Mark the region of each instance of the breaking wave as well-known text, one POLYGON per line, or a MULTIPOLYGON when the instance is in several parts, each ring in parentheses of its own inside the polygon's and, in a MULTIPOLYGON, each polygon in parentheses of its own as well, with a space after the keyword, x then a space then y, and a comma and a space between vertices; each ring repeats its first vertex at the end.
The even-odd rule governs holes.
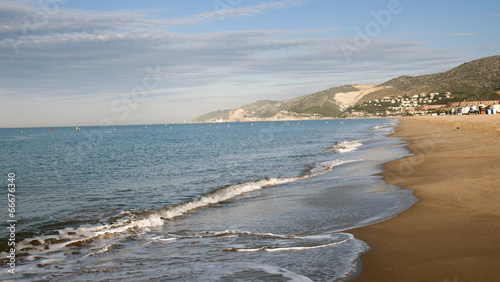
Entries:
POLYGON ((288 183, 300 179, 296 177, 289 178, 272 178, 246 182, 219 189, 207 194, 196 200, 190 201, 172 206, 168 206, 159 211, 158 214, 164 219, 172 219, 194 210, 211 205, 226 201, 242 194, 258 190, 267 187, 288 183))

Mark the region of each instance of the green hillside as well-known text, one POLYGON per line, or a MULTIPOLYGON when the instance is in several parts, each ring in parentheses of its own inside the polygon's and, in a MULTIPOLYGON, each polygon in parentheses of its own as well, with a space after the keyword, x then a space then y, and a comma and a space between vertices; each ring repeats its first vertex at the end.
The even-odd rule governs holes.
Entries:
POLYGON ((225 120, 227 120, 229 117, 230 109, 226 109, 228 110, 220 110, 211 112, 200 116, 192 120, 192 122, 203 122, 209 120, 215 120, 220 118, 220 117, 225 120))
MULTIPOLYGON (((262 100, 249 104, 245 105, 240 108, 245 111, 246 116, 255 119, 264 119, 271 118, 281 113, 287 113, 290 117, 294 117, 298 118, 313 115, 323 117, 334 117, 340 115, 341 111, 334 98, 335 94, 347 92, 358 91, 359 89, 349 85, 330 88, 319 92, 281 101, 262 100)), ((194 122, 205 122, 212 121, 220 117, 226 120, 230 119, 230 113, 235 110, 214 111, 198 117, 192 120, 194 122)))
POLYGON ((380 86, 387 86, 391 87, 370 94, 364 97, 356 104, 362 104, 363 102, 375 99, 382 99, 383 97, 403 95, 410 95, 435 92, 440 93, 451 92, 457 101, 490 100, 500 99, 500 97, 496 92, 500 91, 500 56, 491 56, 465 63, 448 71, 440 73, 417 76, 402 76, 385 82, 380 86))
POLYGON ((455 96, 459 95, 468 100, 485 99, 498 99, 498 95, 494 92, 500 90, 500 56, 492 56, 465 63, 448 71, 440 73, 413 77, 404 76, 391 80, 381 85, 391 86, 400 91, 406 92, 409 94, 415 94, 422 89, 432 92, 452 92, 455 96))

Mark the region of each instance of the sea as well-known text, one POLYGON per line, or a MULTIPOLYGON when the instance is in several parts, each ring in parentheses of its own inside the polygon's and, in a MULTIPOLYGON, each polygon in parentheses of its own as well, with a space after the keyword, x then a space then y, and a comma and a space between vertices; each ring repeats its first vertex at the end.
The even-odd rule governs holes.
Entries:
POLYGON ((284 281, 348 281, 362 271, 360 255, 370 250, 370 246, 349 233, 350 229, 373 224, 392 218, 415 203, 416 198, 411 191, 385 183, 380 175, 382 163, 409 155, 401 138, 388 136, 399 122, 395 119, 333 119, 293 121, 142 125, 90 127, 18 128, 0 129, 0 219, 4 227, 0 231, 0 280, 5 281, 284 281), (10 243, 15 241, 15 253, 10 251, 10 243), (15 191, 8 191, 8 184, 15 184, 15 191))

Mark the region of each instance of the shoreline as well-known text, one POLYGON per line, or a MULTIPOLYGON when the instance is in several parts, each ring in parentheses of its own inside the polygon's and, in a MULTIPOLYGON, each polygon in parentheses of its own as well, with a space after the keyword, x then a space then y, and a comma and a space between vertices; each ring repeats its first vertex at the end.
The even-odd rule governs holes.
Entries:
POLYGON ((417 203, 394 218, 372 225, 349 230, 356 238, 367 243, 372 249, 360 256, 362 269, 354 281, 496 281, 500 276, 498 265, 500 258, 500 241, 498 237, 500 230, 500 177, 500 115, 481 115, 479 116, 448 116, 403 118, 391 136, 402 137, 408 143, 407 148, 413 155, 383 164, 383 178, 387 183, 401 186, 404 190, 413 190, 415 196, 419 199, 417 203))

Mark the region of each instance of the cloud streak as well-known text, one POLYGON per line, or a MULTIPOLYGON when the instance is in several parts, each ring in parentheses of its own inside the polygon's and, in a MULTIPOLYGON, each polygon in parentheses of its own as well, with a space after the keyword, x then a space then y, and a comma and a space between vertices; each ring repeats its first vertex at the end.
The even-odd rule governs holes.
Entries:
POLYGON ((285 1, 281 1, 264 3, 256 6, 250 7, 246 7, 228 8, 218 9, 216 6, 214 11, 201 14, 189 17, 173 19, 169 20, 165 20, 164 23, 169 26, 175 26, 198 25, 204 22, 213 20, 217 19, 222 20, 226 18, 231 18, 250 17, 250 16, 263 13, 268 10, 272 10, 283 9, 291 7, 295 7, 303 5, 306 2, 299 0, 289 0, 285 1))
POLYGON ((467 36, 477 36, 481 34, 479 33, 454 33, 450 35, 456 37, 467 36))

